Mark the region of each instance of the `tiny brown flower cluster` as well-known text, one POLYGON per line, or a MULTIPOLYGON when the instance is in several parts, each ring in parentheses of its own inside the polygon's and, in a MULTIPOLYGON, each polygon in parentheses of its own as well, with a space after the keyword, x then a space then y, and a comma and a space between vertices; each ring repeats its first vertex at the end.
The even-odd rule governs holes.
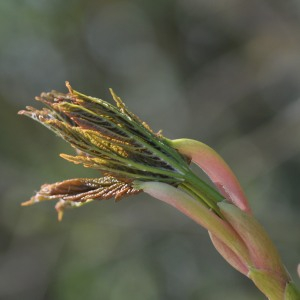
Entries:
POLYGON ((96 199, 105 199, 113 197, 119 199, 124 196, 139 192, 130 185, 135 180, 164 182, 176 185, 184 180, 184 175, 188 168, 188 163, 187 159, 167 143, 161 134, 154 133, 149 126, 128 110, 120 98, 111 90, 116 106, 102 100, 82 94, 72 89, 67 81, 69 93, 65 94, 55 91, 48 93, 43 93, 35 99, 47 106, 40 110, 30 107, 18 113, 28 116, 44 125, 68 142, 75 148, 77 155, 60 154, 63 158, 76 164, 82 164, 86 167, 97 169, 104 174, 104 178, 92 179, 73 179, 58 183, 43 185, 40 191, 23 205, 32 204, 43 200, 60 199, 56 207, 59 212, 59 216, 61 220, 63 208, 70 206, 78 206, 96 199))

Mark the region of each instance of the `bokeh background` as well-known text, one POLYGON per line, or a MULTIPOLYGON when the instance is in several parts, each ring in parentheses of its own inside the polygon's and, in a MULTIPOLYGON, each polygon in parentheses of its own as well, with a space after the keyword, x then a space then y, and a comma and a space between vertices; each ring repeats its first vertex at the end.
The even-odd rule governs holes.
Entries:
POLYGON ((71 147, 38 124, 29 119, 17 115, 17 111, 28 105, 35 105, 34 96, 52 89, 66 91, 64 81, 69 80, 75 89, 110 101, 108 88, 112 87, 125 101, 129 108, 156 130, 162 129, 168 138, 190 137, 208 143, 222 155, 237 174, 249 198, 255 214, 267 229, 282 255, 284 261, 297 283, 296 267, 300 260, 300 65, 300 2, 292 0, 234 0, 220 1, 198 0, 137 0, 129 1, 63 0, 1 0, 0 5, 0 139, 1 143, 0 152, 0 299, 11 300, 55 300, 109 299, 113 300, 194 299, 265 299, 249 280, 232 269, 213 248, 205 231, 172 208, 145 195, 140 195, 115 203, 111 201, 95 202, 82 208, 67 211, 62 223, 57 222, 52 202, 21 209, 20 202, 27 200, 44 183, 50 183, 70 178, 99 176, 96 171, 73 165, 58 157, 59 152, 72 153, 71 147))

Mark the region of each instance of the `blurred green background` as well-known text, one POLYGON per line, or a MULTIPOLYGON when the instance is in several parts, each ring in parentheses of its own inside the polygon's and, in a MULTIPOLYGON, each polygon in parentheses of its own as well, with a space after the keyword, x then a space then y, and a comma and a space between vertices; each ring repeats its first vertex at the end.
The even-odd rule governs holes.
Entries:
POLYGON ((22 209, 20 203, 30 198, 40 185, 77 177, 98 177, 98 172, 73 165, 58 157, 59 152, 72 153, 71 147, 38 124, 29 119, 17 115, 17 111, 28 105, 35 106, 34 96, 53 89, 67 92, 63 82, 68 79, 76 90, 111 101, 107 88, 113 87, 131 109, 157 131, 162 128, 164 135, 170 138, 188 137, 203 141, 217 150, 231 166, 241 180, 256 215, 266 228, 277 246, 287 267, 298 284, 295 268, 300 261, 300 84, 300 2, 292 0, 229 0, 225 1, 191 0, 178 1, 164 0, 105 1, 87 0, 1 0, 0 5, 0 118, 1 122, 0 175, 0 299, 11 300, 57 300, 106 299, 119 300, 186 299, 265 299, 249 280, 232 269, 213 248, 205 231, 172 208, 143 194, 115 203, 111 201, 95 202, 80 209, 68 210, 62 223, 57 222, 53 203, 46 203, 22 209))

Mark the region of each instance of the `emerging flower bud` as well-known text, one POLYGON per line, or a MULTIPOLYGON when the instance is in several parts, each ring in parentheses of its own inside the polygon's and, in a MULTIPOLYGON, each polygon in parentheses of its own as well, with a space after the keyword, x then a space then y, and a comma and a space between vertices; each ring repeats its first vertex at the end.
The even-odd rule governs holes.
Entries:
POLYGON ((113 177, 109 176, 105 176, 105 177, 94 179, 83 178, 66 180, 62 182, 58 182, 53 184, 43 184, 39 192, 38 192, 28 201, 21 204, 25 206, 31 205, 38 202, 47 200, 60 199, 55 208, 58 213, 58 219, 61 220, 63 215, 64 208, 69 207, 78 207, 94 200, 106 200, 115 197, 116 201, 120 200, 123 197, 139 193, 140 191, 135 189, 128 184, 120 181, 113 177))
POLYGON ((54 91, 47 93, 43 93, 35 99, 43 103, 48 107, 40 110, 30 107, 18 113, 28 116, 49 128, 73 146, 77 152, 76 156, 61 154, 62 157, 69 161, 102 171, 106 177, 98 179, 73 179, 50 185, 43 185, 38 193, 23 205, 27 205, 47 199, 60 199, 57 209, 60 213, 65 206, 76 206, 94 199, 105 199, 112 195, 118 198, 125 194, 130 194, 138 192, 130 186, 133 180, 165 182, 176 186, 185 180, 186 174, 190 172, 188 159, 168 144, 160 133, 156 134, 151 130, 149 126, 128 110, 119 97, 111 89, 111 93, 117 105, 116 107, 102 100, 84 95, 72 89, 67 81, 69 93, 65 94, 54 91))
POLYGON ((116 107, 102 100, 84 95, 72 89, 68 83, 69 94, 64 94, 54 91, 50 93, 43 93, 35 99, 49 106, 41 111, 27 106, 27 111, 21 111, 20 113, 28 116, 46 126, 68 142, 76 149, 80 150, 82 154, 75 156, 61 154, 62 157, 75 163, 81 163, 88 167, 97 169, 118 178, 162 181, 176 184, 183 180, 185 174, 188 169, 187 159, 166 143, 160 135, 155 133, 144 123, 139 120, 133 113, 129 112, 119 97, 111 90, 114 100, 118 103, 116 107))

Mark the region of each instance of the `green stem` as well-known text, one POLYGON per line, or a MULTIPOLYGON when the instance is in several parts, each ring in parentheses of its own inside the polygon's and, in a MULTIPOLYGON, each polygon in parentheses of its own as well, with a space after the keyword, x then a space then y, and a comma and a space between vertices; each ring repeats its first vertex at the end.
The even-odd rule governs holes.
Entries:
POLYGON ((300 290, 298 289, 297 288, 293 282, 289 282, 286 287, 285 290, 284 296, 284 300, 299 300, 300 298, 300 290))
POLYGON ((192 172, 190 172, 186 175, 186 179, 184 183, 180 184, 180 187, 186 191, 197 199, 202 203, 213 210, 215 213, 221 217, 222 215, 218 206, 217 203, 224 200, 224 197, 213 188, 209 185, 203 181, 192 172))

